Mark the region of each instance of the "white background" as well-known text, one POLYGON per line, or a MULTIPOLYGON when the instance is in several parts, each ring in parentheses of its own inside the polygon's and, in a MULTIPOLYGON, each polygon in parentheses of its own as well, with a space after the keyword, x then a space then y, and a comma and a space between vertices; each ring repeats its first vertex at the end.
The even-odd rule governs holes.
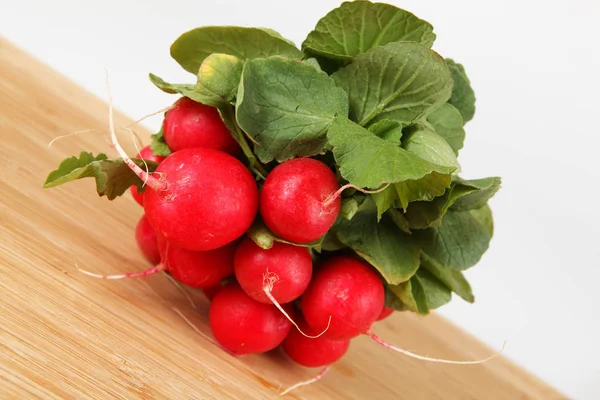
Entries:
MULTIPOLYGON (((600 101, 600 2, 591 0, 553 1, 431 1, 389 0, 431 22, 438 36, 434 49, 464 64, 477 94, 477 117, 467 125, 467 141, 460 158, 465 178, 499 175, 504 179, 503 187, 492 203, 496 221, 495 239, 480 265, 467 273, 478 298, 474 306, 456 299, 440 312, 495 348, 508 339, 505 354, 568 395, 582 400, 600 397, 600 312, 595 307, 600 304, 600 188, 599 162, 600 128, 597 118, 600 101)), ((30 1, 0 0, 0 34, 27 50, 99 96, 106 98, 103 68, 108 66, 116 105, 135 119, 169 104, 174 99, 154 88, 146 78, 151 71, 170 81, 193 82, 193 77, 185 72, 169 57, 169 46, 182 32, 201 25, 239 25, 272 27, 299 44, 321 16, 339 4, 337 0, 298 1, 236 0, 223 1, 177 0, 30 1)), ((149 120, 148 127, 156 130, 160 120, 149 120)))

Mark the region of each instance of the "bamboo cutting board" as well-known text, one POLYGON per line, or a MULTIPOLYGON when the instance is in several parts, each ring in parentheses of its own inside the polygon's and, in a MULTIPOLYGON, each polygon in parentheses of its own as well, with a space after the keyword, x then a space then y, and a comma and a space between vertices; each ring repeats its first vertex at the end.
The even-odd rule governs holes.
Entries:
MULTIPOLYGON (((234 358, 213 345, 207 320, 208 305, 201 293, 179 288, 163 275, 128 281, 102 281, 85 276, 74 269, 76 264, 89 270, 108 273, 142 270, 148 267, 137 250, 133 232, 142 210, 128 195, 113 202, 96 196, 92 180, 80 181, 52 190, 41 189, 46 175, 64 158, 84 150, 112 153, 107 140, 107 105, 0 38, 0 267, 0 399, 279 399, 279 389, 309 378, 318 371, 296 367, 280 353, 234 358), (84 129, 98 130, 58 141, 50 149, 47 144, 56 136, 84 129), (196 332, 183 318, 198 328, 196 332)), ((410 359, 384 349, 364 336, 353 341, 349 353, 319 382, 291 393, 289 399, 556 399, 565 398, 547 385, 500 356, 484 365, 463 366, 434 364, 410 359)), ((419 353, 444 358, 466 360, 483 358, 494 352, 435 314, 424 318, 408 313, 399 313, 376 325, 374 331, 384 338, 419 353)), ((121 115, 117 115, 117 127, 130 122, 121 115)), ((139 132, 145 140, 148 132, 139 132)))

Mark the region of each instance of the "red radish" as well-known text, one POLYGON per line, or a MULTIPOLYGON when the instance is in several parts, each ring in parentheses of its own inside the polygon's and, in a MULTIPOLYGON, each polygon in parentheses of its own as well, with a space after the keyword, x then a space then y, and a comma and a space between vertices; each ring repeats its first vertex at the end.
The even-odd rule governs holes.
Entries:
POLYGON ((188 286, 199 288, 208 288, 219 284, 225 278, 233 274, 233 259, 235 250, 237 243, 232 243, 216 249, 205 251, 194 251, 186 250, 173 244, 169 244, 164 256, 163 261, 167 269, 176 280, 188 286))
POLYGON ((241 150, 239 146, 222 120, 216 108, 201 104, 185 97, 181 97, 166 114, 163 126, 164 137, 166 142, 170 149, 174 152, 187 148, 199 147, 220 150, 234 156, 239 155, 241 150))
POLYGON ((171 154, 157 168, 155 175, 161 176, 160 180, 153 175, 144 196, 144 209, 149 221, 156 231, 162 234, 168 242, 189 250, 204 251, 224 246, 241 236, 252 224, 258 208, 258 193, 256 183, 251 173, 240 161, 229 155, 219 151, 210 149, 195 148, 182 150, 171 154))
POLYGON ((384 306, 378 318, 377 317, 377 321, 379 321, 384 319, 391 315, 394 311, 394 309, 393 308, 389 308, 384 306))
POLYGON ((145 216, 143 215, 138 222, 135 232, 136 241, 144 256, 150 263, 157 264, 160 262, 161 258, 158 245, 158 240, 157 235, 145 216))
MULTIPOLYGON (((153 161, 159 163, 163 161, 166 157, 159 156, 155 156, 149 146, 145 146, 138 154, 137 157, 147 160, 153 161)), ((138 193, 136 186, 130 186, 130 192, 138 204, 143 205, 142 198, 142 194, 138 193)))
POLYGON ((246 237, 236 251, 234 261, 234 269, 237 280, 244 291, 251 297, 260 302, 270 304, 272 303, 266 293, 267 289, 279 304, 289 303, 299 297, 306 289, 310 282, 312 274, 312 259, 307 248, 282 243, 274 242, 272 248, 265 250, 260 247, 251 239, 246 237))
MULTIPOLYGON (((350 339, 340 340, 333 340, 322 336, 317 338, 309 338, 303 335, 297 330, 292 329, 287 336, 282 345, 284 351, 291 359, 302 366, 311 367, 316 367, 330 365, 342 357, 348 349, 350 344, 350 339)), ((313 329, 309 327, 305 320, 302 319, 297 322, 303 332, 311 334, 318 334, 313 329)))
MULTIPOLYGON (((275 348, 284 340, 292 325, 274 306, 258 302, 250 297, 236 283, 230 283, 222 288, 215 296, 211 303, 209 315, 210 326, 213 334, 218 343, 229 351, 237 355, 266 352, 275 348)), ((293 312, 290 306, 288 312, 293 312)))
POLYGON ((339 188, 335 175, 325 163, 309 158, 298 158, 281 163, 270 172, 265 181, 260 198, 260 212, 267 227, 278 236, 283 239, 297 243, 306 243, 316 240, 325 234, 334 223, 339 213, 341 201, 339 195, 333 196, 339 188))
POLYGON ((311 283, 301 299, 302 310, 309 327, 321 332, 328 324, 328 319, 331 318, 329 329, 324 333, 324 337, 337 340, 349 339, 367 331, 380 314, 384 304, 384 290, 382 282, 379 276, 372 267, 363 261, 347 256, 342 256, 329 259, 317 270, 311 283))
POLYGON ((209 301, 212 301, 215 296, 220 290, 222 287, 223 286, 219 284, 219 285, 212 286, 201 289, 209 301))

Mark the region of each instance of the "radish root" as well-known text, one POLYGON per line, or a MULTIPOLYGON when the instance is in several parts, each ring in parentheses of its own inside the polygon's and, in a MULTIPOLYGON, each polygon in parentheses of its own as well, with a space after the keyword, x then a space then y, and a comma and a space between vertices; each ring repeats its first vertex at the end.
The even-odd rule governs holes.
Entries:
POLYGON ((366 194, 371 194, 378 193, 386 189, 390 186, 390 183, 385 184, 384 186, 378 189, 374 190, 366 190, 349 183, 342 186, 335 192, 328 196, 325 200, 323 204, 326 208, 328 206, 339 197, 340 197, 343 191, 347 189, 352 188, 366 194))
POLYGON ((144 271, 122 274, 107 275, 94 273, 83 269, 79 267, 76 262, 75 266, 78 271, 84 274, 95 278, 113 280, 128 278, 139 278, 147 276, 153 275, 160 272, 165 270, 164 264, 159 264, 155 266, 144 271))
POLYGON ((85 133, 92 133, 90 132, 102 133, 102 131, 95 129, 86 129, 84 130, 80 130, 56 137, 49 142, 48 145, 49 149, 56 141, 60 140, 73 136, 85 133))
POLYGON ((108 77, 108 71, 106 71, 106 84, 108 96, 109 112, 109 125, 111 137, 111 142, 117 152, 129 168, 152 189, 158 191, 164 191, 168 190, 168 184, 164 181, 158 179, 142 169, 136 164, 135 164, 120 145, 117 139, 114 126, 113 107, 112 95, 108 77))
POLYGON ((330 370, 331 366, 329 365, 325 367, 314 377, 306 381, 300 382, 288 388, 284 391, 280 393, 281 396, 285 395, 294 390, 300 387, 309 385, 316 382, 320 379, 330 370))
POLYGON ((130 128, 151 117, 159 114, 167 112, 176 107, 174 106, 176 105, 171 105, 166 107, 152 113, 148 114, 137 120, 128 125, 126 128, 130 128))
POLYGON ((182 293, 189 303, 193 309, 197 310, 197 307, 195 303, 190 295, 187 291, 181 284, 180 282, 179 282, 169 274, 165 274, 165 275, 170 282, 182 293))
POLYGON ((505 349, 506 341, 503 344, 500 349, 490 356, 484 359, 471 361, 457 361, 442 359, 428 357, 419 355, 411 352, 392 345, 386 342, 370 330, 365 333, 379 344, 387 348, 416 359, 433 362, 440 363, 449 364, 468 365, 479 364, 484 363, 496 357, 505 349))
POLYGON ((273 288, 274 283, 278 281, 279 279, 278 275, 267 270, 263 277, 263 291, 276 308, 290 321, 303 336, 313 339, 321 336, 329 329, 332 317, 330 315, 326 328, 322 332, 317 335, 308 335, 302 331, 302 330, 290 316, 283 308, 280 304, 274 297, 271 292, 273 288))

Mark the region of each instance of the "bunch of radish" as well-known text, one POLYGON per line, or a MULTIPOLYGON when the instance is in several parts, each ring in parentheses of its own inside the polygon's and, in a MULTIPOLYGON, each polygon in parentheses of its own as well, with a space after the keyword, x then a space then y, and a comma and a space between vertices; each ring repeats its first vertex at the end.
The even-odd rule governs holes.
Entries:
POLYGON ((252 173, 235 156, 241 152, 215 109, 181 97, 166 114, 163 125, 164 138, 172 153, 166 157, 156 157, 147 146, 138 154, 140 158, 160 163, 152 176, 134 167, 148 187, 141 195, 134 186, 130 192, 145 211, 136 228, 136 240, 145 258, 158 266, 142 272, 109 277, 139 277, 166 270, 179 282, 190 287, 205 289, 211 296, 210 325, 215 338, 223 348, 237 355, 267 352, 282 344, 285 352, 297 363, 311 367, 329 365, 344 355, 352 338, 367 332, 376 320, 390 314, 384 306, 384 288, 382 280, 370 266, 356 257, 335 255, 319 265, 314 273, 310 247, 301 245, 319 240, 331 227, 340 213, 339 185, 334 172, 325 164, 312 158, 299 158, 280 163, 267 175, 260 192, 252 173), (269 248, 262 248, 249 236, 244 235, 258 217, 281 240, 297 243, 272 242, 269 248))
POLYGON ((464 124, 474 116, 475 96, 463 66, 430 50, 435 38, 432 25, 408 12, 387 4, 358 1, 344 3, 321 19, 300 48, 270 29, 236 27, 202 27, 185 33, 172 44, 171 56, 197 79, 194 84, 171 84, 151 74, 151 81, 164 92, 181 95, 165 112, 160 130, 133 159, 121 148, 112 116, 112 102, 109 89, 109 120, 112 145, 119 158, 83 153, 65 160, 47 177, 45 188, 86 177, 95 177, 98 194, 111 200, 129 191, 145 211, 134 232, 141 251, 152 266, 148 270, 114 275, 89 274, 106 278, 138 278, 165 271, 182 284, 203 290, 211 301, 209 321, 215 340, 234 355, 268 352, 280 346, 291 359, 306 367, 327 367, 346 354, 351 339, 364 334, 386 347, 422 360, 466 365, 483 361, 453 361, 419 356, 386 343, 371 331, 371 326, 396 310, 426 314, 450 301, 452 292, 470 303, 475 299, 463 271, 476 265, 488 247, 493 233, 492 215, 487 203, 500 187, 500 177, 467 180, 459 177, 458 153, 465 139, 464 124))

